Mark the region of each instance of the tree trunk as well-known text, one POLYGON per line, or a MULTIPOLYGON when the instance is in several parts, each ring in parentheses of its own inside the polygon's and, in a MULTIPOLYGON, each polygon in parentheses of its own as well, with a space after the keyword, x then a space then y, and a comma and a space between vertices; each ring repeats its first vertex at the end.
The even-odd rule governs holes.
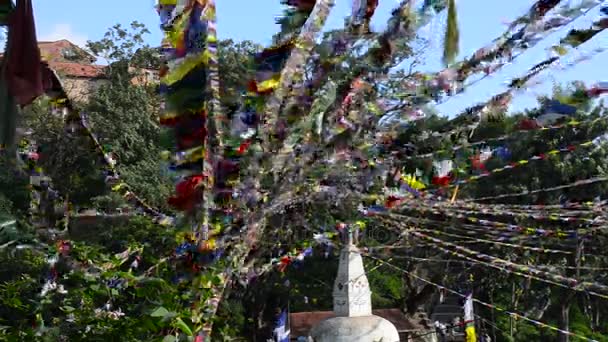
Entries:
MULTIPOLYGON (((568 295, 568 298, 565 299, 560 306, 559 328, 563 330, 569 330, 569 314, 572 295, 568 295)), ((557 337, 557 342, 569 342, 569 335, 565 334, 559 333, 557 337)))
MULTIPOLYGON (((559 329, 566 331, 569 331, 569 314, 572 301, 576 295, 575 291, 566 289, 560 292, 565 294, 560 298, 563 298, 562 304, 560 306, 559 329)), ((583 241, 579 239, 577 242, 577 246, 574 258, 569 258, 569 262, 570 266, 576 267, 574 271, 567 272, 568 277, 576 276, 578 279, 580 276, 580 264, 582 256, 583 250, 583 241)), ((569 342, 569 335, 559 333, 557 341, 560 342, 569 342)))
MULTIPOLYGON (((512 292, 511 305, 514 309, 515 312, 516 310, 516 305, 515 300, 516 302, 515 289, 515 284, 513 281, 512 286, 512 292)), ((513 316, 510 315, 509 317, 510 335, 511 339, 513 339, 514 331, 514 320, 513 316)))
POLYGON ((596 303, 598 302, 594 301, 593 309, 593 313, 594 331, 597 331, 599 328, 601 320, 600 319, 600 305, 602 304, 598 304, 596 303))
MULTIPOLYGON (((496 336, 496 329, 495 312, 494 308, 491 309, 492 330, 492 341, 497 341, 496 336)), ((490 291, 490 302, 492 306, 494 306, 494 299, 493 301, 494 295, 494 287, 493 285, 490 291)))
POLYGON ((416 312, 419 307, 430 299, 436 289, 436 287, 432 285, 427 285, 419 292, 412 292, 406 299, 405 304, 405 308, 408 315, 413 316, 416 312))

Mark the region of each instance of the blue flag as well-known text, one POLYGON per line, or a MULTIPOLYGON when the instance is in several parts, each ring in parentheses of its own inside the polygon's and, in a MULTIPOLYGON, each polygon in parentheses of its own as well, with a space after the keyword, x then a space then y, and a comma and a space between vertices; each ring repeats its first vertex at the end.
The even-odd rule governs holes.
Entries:
POLYGON ((274 335, 274 341, 279 342, 289 342, 290 331, 287 325, 288 315, 287 311, 283 310, 280 315, 275 324, 274 335))

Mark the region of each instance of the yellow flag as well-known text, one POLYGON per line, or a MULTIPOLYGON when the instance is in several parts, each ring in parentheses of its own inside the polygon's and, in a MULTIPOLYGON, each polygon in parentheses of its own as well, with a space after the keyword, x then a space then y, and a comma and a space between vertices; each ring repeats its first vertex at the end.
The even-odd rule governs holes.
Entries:
POLYGON ((276 89, 279 86, 281 74, 278 74, 267 80, 261 82, 257 84, 257 91, 260 92, 265 92, 276 89))
POLYGON ((475 326, 467 326, 465 330, 466 339, 464 340, 467 342, 476 342, 476 335, 475 326))
POLYGON ((563 56, 567 54, 568 52, 568 51, 565 47, 558 45, 557 46, 553 46, 552 48, 558 55, 563 56))
POLYGON ((406 183, 407 185, 416 190, 422 190, 426 188, 425 184, 418 180, 417 179, 414 175, 408 174, 403 176, 402 177, 402 181, 406 183))
POLYGON ((468 294, 464 306, 464 321, 466 327, 465 330, 465 342, 476 342, 476 335, 474 317, 473 309, 474 311, 473 302, 473 298, 471 294, 468 294))

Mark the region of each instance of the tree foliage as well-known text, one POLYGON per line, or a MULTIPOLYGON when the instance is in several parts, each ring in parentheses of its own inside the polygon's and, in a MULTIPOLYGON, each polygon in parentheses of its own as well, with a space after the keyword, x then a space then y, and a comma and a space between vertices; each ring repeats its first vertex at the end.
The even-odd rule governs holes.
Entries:
MULTIPOLYGON (((45 245, 41 250, 30 226, 21 225, 0 241, 17 240, 26 248, 0 250, 0 329, 9 340, 41 339, 51 341, 94 340, 140 341, 154 339, 166 341, 192 341, 193 322, 200 322, 188 300, 196 290, 204 300, 219 279, 206 273, 188 272, 163 261, 174 253, 186 234, 179 227, 164 228, 145 218, 137 216, 103 226, 91 224, 85 238, 72 242, 70 256, 58 259, 66 292, 40 296, 49 267, 46 253, 58 247, 45 245), (177 271, 188 274, 195 287, 185 286, 177 271)), ((120 176, 141 198, 168 213, 166 202, 174 183, 159 156, 174 143, 172 135, 158 125, 161 102, 154 86, 132 85, 132 68, 159 68, 158 51, 142 43, 149 30, 135 21, 127 29, 115 24, 100 41, 87 43, 88 50, 109 63, 108 80, 81 106, 102 145, 117 156, 120 176)), ((358 218, 366 224, 365 246, 379 248, 403 239, 403 232, 381 221, 360 217, 359 206, 381 203, 361 194, 392 187, 391 179, 381 175, 421 171, 432 175, 432 159, 391 158, 388 169, 367 165, 346 168, 344 161, 320 162, 313 158, 304 160, 319 166, 309 170, 300 159, 285 164, 293 169, 280 183, 269 174, 260 176, 262 185, 272 196, 293 191, 306 199, 268 218, 270 229, 266 229, 250 266, 262 267, 261 261, 278 258, 285 252, 309 247, 314 233, 332 230, 338 223, 358 218), (319 187, 334 188, 334 194, 317 200, 319 187), (309 179, 319 180, 311 186, 309 179)), ((402 274, 371 259, 365 261, 376 308, 400 308, 411 316, 437 295, 437 289, 417 277, 458 289, 470 287, 470 279, 477 279, 476 297, 515 312, 523 312, 558 326, 565 310, 570 313, 570 330, 600 340, 608 333, 606 324, 594 324, 592 309, 602 317, 608 313, 601 303, 565 290, 550 290, 535 282, 474 265, 466 268, 461 260, 446 264, 419 263, 415 258, 443 258, 445 254, 407 240, 403 249, 384 254, 397 260, 407 273, 402 274)), ((521 133, 519 127, 521 120, 540 116, 540 108, 508 116, 503 112, 488 114, 470 137, 449 135, 431 136, 432 131, 446 132, 454 128, 454 121, 436 114, 401 126, 391 148, 404 151, 407 144, 416 145, 419 154, 441 151, 436 157, 454 159, 457 180, 480 174, 471 167, 471 158, 479 153, 479 146, 508 147, 511 155, 507 160, 492 159, 484 166, 488 169, 596 138, 608 129, 606 107, 590 103, 579 83, 564 87, 558 87, 540 103, 552 99, 577 106, 576 120, 593 123, 560 130, 543 130, 521 133)), ((255 336, 260 339, 269 336, 276 307, 290 306, 293 311, 331 310, 331 291, 336 270, 336 248, 329 252, 316 247, 313 256, 281 273, 271 269, 247 287, 235 281, 220 308, 215 331, 217 339, 235 340, 235 336, 255 336)), ((63 120, 48 112, 48 103, 43 99, 27 109, 24 124, 33 131, 32 138, 42 147, 40 163, 59 189, 77 207, 92 206, 108 212, 125 203, 105 185, 102 164, 88 137, 65 133, 63 120)), ((605 174, 608 167, 608 147, 603 146, 554 157, 462 186, 459 196, 474 198, 545 188, 605 174)), ((241 105, 241 97, 253 75, 252 55, 262 49, 256 43, 227 40, 218 42, 221 104, 233 115, 241 105)), ((26 216, 29 198, 26 178, 17 174, 17 167, 2 155, 0 174, 0 220, 26 216)), ((349 89, 350 81, 363 67, 357 63, 357 52, 341 62, 343 68, 335 73, 328 87, 316 92, 320 99, 295 110, 308 109, 316 116, 340 105, 335 100, 349 89)), ((605 194, 608 188, 602 183, 558 192, 546 192, 510 199, 508 204, 556 204, 566 198, 573 201, 588 201, 605 194)), ((492 323, 497 326, 499 340, 554 340, 557 335, 524 322, 515 322, 501 314, 492 323), (507 333, 513 326, 514 336, 507 333)), ((485 244, 476 250, 491 255, 496 252, 514 262, 555 266, 572 265, 572 257, 539 255, 485 244)), ((371 103, 380 97, 401 94, 404 81, 416 77, 411 68, 374 83, 378 89, 368 89, 364 98, 371 103)), ((458 35, 455 23, 455 1, 450 0, 445 59, 447 63, 457 56, 458 35)), ((362 129, 347 136, 339 135, 327 143, 335 150, 347 149, 344 142, 348 138, 361 147, 373 139, 372 132, 362 129)), ((607 259, 601 255, 605 237, 599 236, 587 248, 596 255, 590 265, 605 268, 607 259)), ((315 124, 307 123, 306 129, 315 128, 320 142, 331 119, 315 117, 315 124)), ((464 234, 467 228, 459 219, 442 218, 441 224, 429 225, 440 230, 452 224, 464 234)), ((543 225, 528 218, 516 218, 510 223, 543 229, 543 225)), ((605 275, 590 272, 580 275, 581 280, 606 282, 605 275)), ((324 58, 332 54, 322 42, 315 52, 324 58)), ((395 60, 416 55, 408 45, 395 60)), ((475 308, 482 317, 494 317, 488 308, 475 308)), ((306 80, 313 79, 313 62, 305 71, 306 80)), ((327 32, 325 41, 341 35, 344 31, 327 32)), ((557 228, 572 228, 566 224, 557 228)))

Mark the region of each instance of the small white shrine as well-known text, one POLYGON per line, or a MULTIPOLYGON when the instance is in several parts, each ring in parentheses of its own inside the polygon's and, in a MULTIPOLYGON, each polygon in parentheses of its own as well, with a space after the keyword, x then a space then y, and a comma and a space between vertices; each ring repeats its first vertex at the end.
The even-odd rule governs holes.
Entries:
POLYGON ((322 321, 312 328, 309 334, 309 342, 400 342, 399 335, 395 326, 386 319, 372 314, 371 292, 359 249, 353 244, 352 232, 348 238, 347 244, 342 250, 340 254, 338 273, 334 283, 333 296, 333 311, 335 316, 322 321))

